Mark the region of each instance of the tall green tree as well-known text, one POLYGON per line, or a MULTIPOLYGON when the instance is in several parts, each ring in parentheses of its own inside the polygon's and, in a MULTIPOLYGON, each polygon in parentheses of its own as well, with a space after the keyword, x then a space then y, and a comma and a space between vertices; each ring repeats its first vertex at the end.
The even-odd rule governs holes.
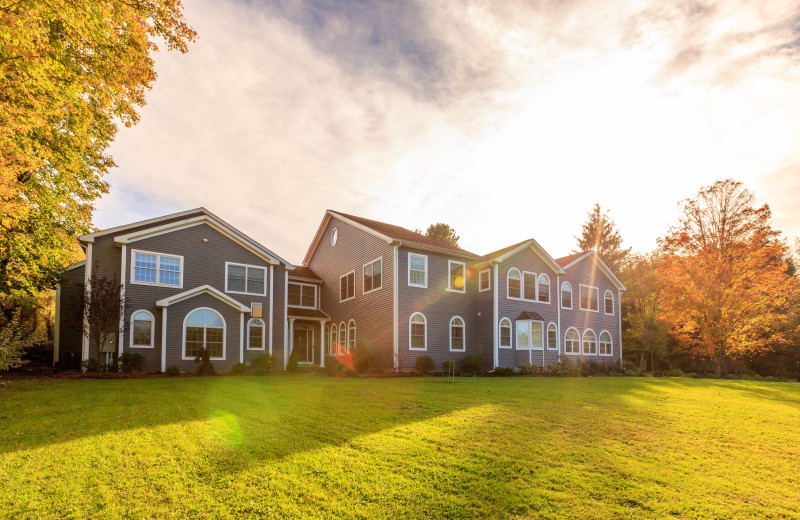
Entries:
POLYGON ((622 238, 617 229, 614 221, 610 217, 608 211, 603 211, 599 204, 595 203, 592 210, 588 212, 588 219, 582 226, 580 236, 576 236, 577 248, 573 253, 578 253, 591 250, 595 251, 611 270, 618 273, 622 267, 627 256, 630 252, 630 248, 622 248, 622 238))
POLYGON ((103 177, 115 163, 106 151, 115 136, 118 122, 128 127, 139 121, 138 108, 145 104, 145 94, 156 78, 152 56, 162 42, 168 49, 186 53, 188 43, 196 39, 196 32, 184 21, 181 0, 19 0, 0 3, 0 294, 29 293, 55 285, 58 273, 74 253, 74 235, 90 231, 92 203, 109 189, 103 177))
MULTIPOLYGON (((458 242, 460 238, 452 228, 447 223, 437 223, 429 226, 424 234, 429 237, 449 244, 458 248, 458 242)), ((423 234, 421 230, 417 229, 416 232, 423 234)))

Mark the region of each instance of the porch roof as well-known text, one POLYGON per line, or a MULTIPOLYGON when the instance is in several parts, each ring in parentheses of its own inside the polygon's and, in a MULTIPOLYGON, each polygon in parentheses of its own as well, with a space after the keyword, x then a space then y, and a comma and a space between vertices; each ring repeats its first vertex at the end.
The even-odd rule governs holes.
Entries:
POLYGON ((320 321, 327 321, 331 320, 330 316, 318 309, 310 309, 294 308, 288 307, 287 313, 289 318, 304 319, 320 321))

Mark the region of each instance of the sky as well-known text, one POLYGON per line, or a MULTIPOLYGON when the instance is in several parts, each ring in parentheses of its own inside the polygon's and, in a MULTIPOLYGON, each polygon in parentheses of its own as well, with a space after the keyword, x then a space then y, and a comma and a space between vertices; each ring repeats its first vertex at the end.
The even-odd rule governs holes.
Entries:
POLYGON ((481 254, 533 237, 555 258, 573 252, 581 225, 595 202, 609 210, 628 248, 650 251, 679 216, 679 202, 719 179, 737 178, 773 209, 773 224, 792 240, 800 230, 800 1, 580 1, 576 0, 387 2, 327 0, 315 2, 193 0, 186 2, 186 18, 200 36, 187 55, 163 51, 156 55, 157 78, 137 127, 121 128, 110 152, 118 165, 107 178, 111 191, 97 205, 94 225, 104 228, 203 206, 293 263, 301 262, 327 208, 415 229, 445 221, 458 232, 462 248, 481 254))

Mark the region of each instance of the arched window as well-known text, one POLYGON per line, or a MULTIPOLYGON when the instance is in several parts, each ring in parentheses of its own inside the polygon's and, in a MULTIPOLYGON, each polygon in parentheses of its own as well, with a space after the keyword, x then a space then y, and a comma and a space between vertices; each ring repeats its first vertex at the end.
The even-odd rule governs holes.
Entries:
POLYGON ((356 343, 356 326, 355 322, 352 318, 348 324, 348 348, 351 352, 355 349, 356 343))
POLYGON ((507 297, 514 299, 521 299, 521 275, 519 270, 515 268, 509 270, 507 277, 507 297))
POLYGON ((199 308, 187 315, 184 321, 183 340, 183 359, 194 359, 204 348, 208 349, 211 359, 225 360, 225 322, 221 315, 211 308, 199 308))
POLYGON ((450 351, 465 351, 465 328, 463 318, 456 316, 450 320, 450 351))
POLYGON ((420 313, 414 313, 409 320, 409 350, 427 350, 427 328, 426 319, 424 315, 420 313))
POLYGON ((571 328, 566 331, 565 337, 565 348, 564 350, 566 354, 571 354, 578 355, 580 352, 580 336, 575 328, 571 328))
POLYGON ((247 336, 248 340, 247 347, 250 350, 265 350, 265 325, 262 319, 256 318, 251 318, 247 324, 247 336))
POLYGON ((567 309, 572 309, 572 290, 571 286, 568 282, 564 282, 561 286, 561 307, 567 309))
POLYGON ((547 350, 558 350, 558 337, 557 328, 556 324, 551 322, 548 326, 547 333, 547 350))
POLYGON ((612 339, 610 333, 606 331, 602 331, 599 338, 599 354, 602 356, 613 356, 613 348, 612 339))
POLYGON ((154 324, 154 317, 148 310, 140 310, 135 312, 131 316, 131 321, 130 336, 131 334, 130 345, 131 348, 153 348, 154 324))
POLYGON ((583 355, 596 355, 597 353, 596 335, 591 329, 587 329, 583 335, 583 355))
POLYGON ((507 318, 502 318, 500 322, 500 339, 499 344, 500 348, 512 348, 511 337, 511 321, 507 318))
POLYGON ((340 353, 342 354, 346 353, 347 345, 347 331, 346 326, 344 322, 340 322, 339 327, 339 345, 340 353))
POLYGON ((330 351, 332 355, 338 355, 339 353, 338 342, 337 327, 335 323, 330 326, 330 351))
POLYGON ((614 301, 612 292, 610 290, 606 290, 604 296, 604 308, 605 314, 610 315, 614 315, 614 301))
POLYGON ((538 301, 543 302, 549 303, 550 279, 546 274, 540 274, 538 277, 538 301))

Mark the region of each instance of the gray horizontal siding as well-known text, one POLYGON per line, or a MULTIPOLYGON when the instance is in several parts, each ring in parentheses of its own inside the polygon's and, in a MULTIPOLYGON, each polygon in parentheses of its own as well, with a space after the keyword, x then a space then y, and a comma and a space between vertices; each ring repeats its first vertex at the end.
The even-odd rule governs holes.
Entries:
POLYGON ((66 368, 79 368, 80 364, 83 338, 82 331, 82 319, 80 307, 81 296, 85 274, 85 267, 81 266, 67 271, 63 275, 60 286, 59 309, 59 353, 58 366, 66 368))

